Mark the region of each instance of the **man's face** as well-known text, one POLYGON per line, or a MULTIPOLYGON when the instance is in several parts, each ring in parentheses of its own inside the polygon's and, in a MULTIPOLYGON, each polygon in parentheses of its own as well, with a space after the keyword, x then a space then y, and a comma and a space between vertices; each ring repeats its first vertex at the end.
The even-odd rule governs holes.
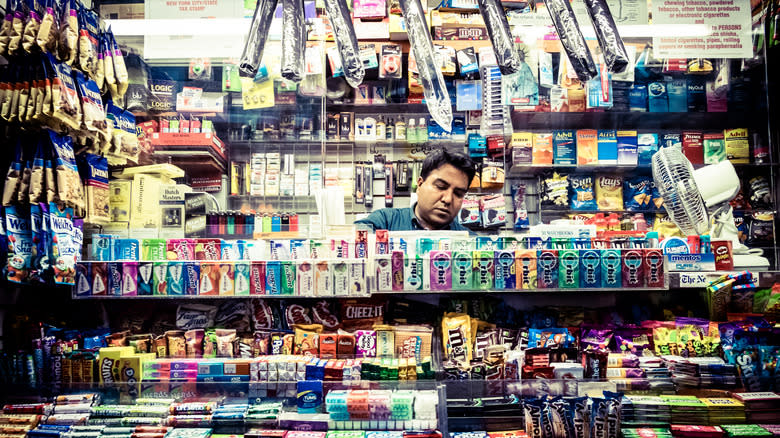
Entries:
POLYGON ((434 228, 442 228, 448 226, 459 212, 470 182, 466 174, 450 164, 445 164, 431 172, 424 181, 421 176, 418 180, 417 194, 418 198, 416 212, 421 220, 434 228))

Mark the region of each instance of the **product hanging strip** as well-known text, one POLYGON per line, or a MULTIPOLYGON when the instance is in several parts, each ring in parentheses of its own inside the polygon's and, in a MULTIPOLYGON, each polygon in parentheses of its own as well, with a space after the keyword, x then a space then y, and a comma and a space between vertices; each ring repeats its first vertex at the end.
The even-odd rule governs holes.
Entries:
POLYGON ((436 56, 432 41, 420 0, 401 0, 400 4, 406 25, 412 53, 415 59, 427 106, 432 117, 446 132, 450 132, 453 118, 450 98, 440 69, 436 61, 436 56))
POLYGON ((365 74, 365 70, 359 55, 358 41, 353 26, 349 9, 344 0, 325 0, 325 8, 332 27, 335 40, 340 54, 345 77, 350 86, 357 88, 363 81, 365 74))
POLYGON ((598 72, 585 40, 581 32, 571 6, 568 0, 544 0, 561 42, 565 50, 569 60, 576 72, 578 77, 582 82, 586 82, 591 79, 597 76, 598 72))
POLYGON ((520 70, 521 60, 514 46, 514 41, 501 0, 478 0, 479 8, 489 34, 497 61, 502 74, 507 75, 515 73, 520 70))
POLYGON ((623 72, 628 64, 628 56, 626 50, 608 6, 605 0, 584 0, 590 18, 594 28, 608 68, 611 72, 616 73, 623 72))
POLYGON ((270 28, 277 5, 277 0, 259 0, 257 4, 250 29, 239 65, 239 72, 241 76, 254 78, 259 68, 263 53, 264 47, 270 28))
POLYGON ((306 47, 306 30, 303 0, 282 0, 283 12, 282 61, 281 74, 284 78, 295 82, 299 82, 303 79, 304 65, 304 55, 306 47))

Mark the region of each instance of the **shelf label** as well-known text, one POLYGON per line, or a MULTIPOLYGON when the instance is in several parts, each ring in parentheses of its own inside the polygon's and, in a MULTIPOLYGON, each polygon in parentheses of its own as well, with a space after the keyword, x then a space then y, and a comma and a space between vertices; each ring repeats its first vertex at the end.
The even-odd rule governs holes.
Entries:
POLYGON ((749 58, 753 56, 751 35, 752 31, 750 2, 743 0, 654 0, 652 4, 653 28, 653 48, 655 57, 660 58, 749 58), (690 35, 679 35, 674 29, 663 25, 674 25, 678 29, 684 28, 678 25, 695 25, 688 28, 692 31, 690 35))

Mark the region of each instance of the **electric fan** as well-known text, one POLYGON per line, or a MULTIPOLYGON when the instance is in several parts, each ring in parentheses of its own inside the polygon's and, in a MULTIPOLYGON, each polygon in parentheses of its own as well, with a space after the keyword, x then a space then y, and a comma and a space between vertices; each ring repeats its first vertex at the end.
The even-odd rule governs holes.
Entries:
POLYGON ((680 148, 676 147, 665 147, 655 153, 652 158, 652 171, 654 181, 664 201, 664 206, 673 222, 678 226, 685 235, 700 235, 709 233, 712 240, 731 240, 735 267, 749 267, 768 268, 768 259, 761 257, 762 249, 749 249, 740 242, 729 201, 736 196, 740 188, 739 179, 731 162, 727 160, 695 170, 680 148))

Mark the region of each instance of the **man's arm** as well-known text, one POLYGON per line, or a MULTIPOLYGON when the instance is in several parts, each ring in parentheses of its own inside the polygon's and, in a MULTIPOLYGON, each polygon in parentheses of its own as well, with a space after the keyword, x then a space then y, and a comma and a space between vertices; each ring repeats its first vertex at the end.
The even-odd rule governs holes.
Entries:
POLYGON ((389 222, 387 212, 383 210, 387 209, 381 209, 371 213, 365 218, 355 221, 355 225, 366 225, 372 228, 373 231, 380 230, 384 229, 385 230, 389 229, 389 222))

